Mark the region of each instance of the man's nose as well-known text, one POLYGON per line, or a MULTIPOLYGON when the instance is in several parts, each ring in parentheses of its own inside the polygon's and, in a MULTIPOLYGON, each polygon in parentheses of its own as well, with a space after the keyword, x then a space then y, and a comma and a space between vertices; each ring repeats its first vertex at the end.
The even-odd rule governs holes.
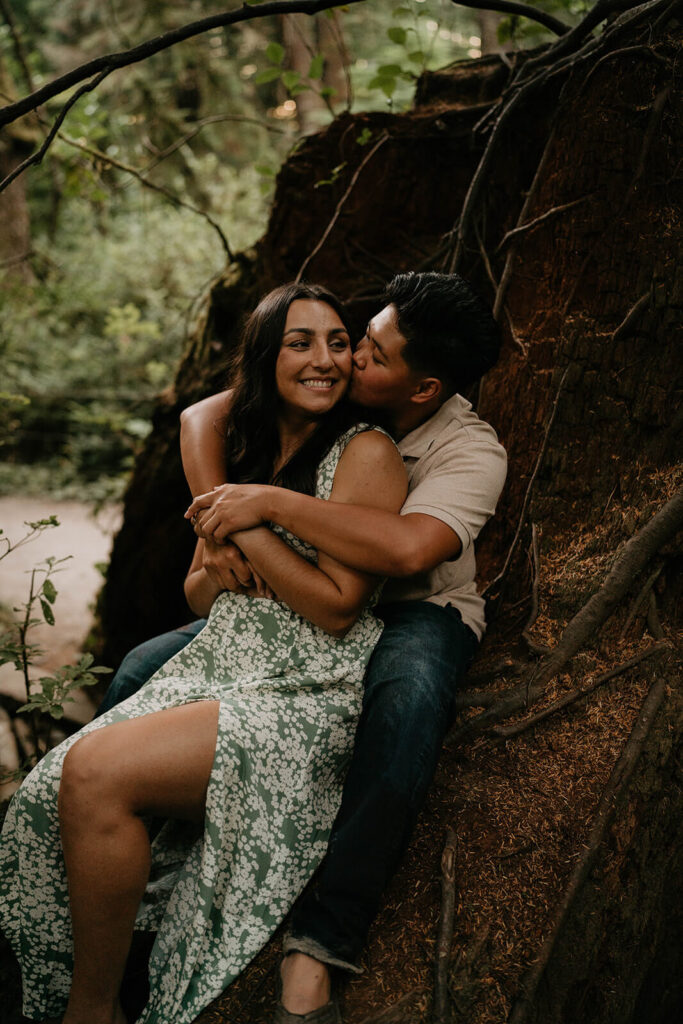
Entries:
POLYGON ((365 369, 367 354, 367 348, 363 341, 360 341, 357 346, 353 354, 353 362, 356 367, 361 370, 365 369))

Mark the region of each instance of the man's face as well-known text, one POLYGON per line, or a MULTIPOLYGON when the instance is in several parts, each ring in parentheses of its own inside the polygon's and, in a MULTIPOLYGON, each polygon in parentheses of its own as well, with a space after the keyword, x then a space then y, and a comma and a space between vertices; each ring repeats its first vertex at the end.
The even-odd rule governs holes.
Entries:
POLYGON ((353 369, 349 394, 351 400, 365 406, 384 410, 391 414, 403 410, 409 402, 419 378, 403 359, 402 352, 406 344, 406 338, 399 332, 395 307, 390 305, 379 312, 369 323, 365 334, 356 348, 353 358, 353 369))

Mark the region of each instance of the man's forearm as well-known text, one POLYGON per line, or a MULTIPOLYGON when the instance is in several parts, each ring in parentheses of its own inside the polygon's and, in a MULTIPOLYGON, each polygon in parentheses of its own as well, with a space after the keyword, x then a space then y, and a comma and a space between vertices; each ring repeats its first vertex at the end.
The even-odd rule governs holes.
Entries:
POLYGON ((276 487, 268 487, 264 492, 264 518, 281 526, 343 564, 375 575, 398 577, 413 575, 421 569, 419 544, 408 518, 384 510, 319 499, 276 487))

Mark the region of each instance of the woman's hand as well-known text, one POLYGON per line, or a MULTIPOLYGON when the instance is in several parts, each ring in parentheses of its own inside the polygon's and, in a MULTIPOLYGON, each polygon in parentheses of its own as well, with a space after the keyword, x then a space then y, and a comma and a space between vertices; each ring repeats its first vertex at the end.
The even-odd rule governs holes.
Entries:
POLYGON ((190 519, 197 535, 205 539, 219 542, 238 531, 256 527, 267 521, 267 500, 270 488, 264 485, 237 485, 225 484, 216 487, 210 492, 197 496, 186 511, 185 518, 190 519))
POLYGON ((222 590, 264 597, 273 598, 273 593, 265 582, 245 558, 235 543, 231 541, 219 545, 208 539, 203 546, 202 565, 210 579, 222 590))

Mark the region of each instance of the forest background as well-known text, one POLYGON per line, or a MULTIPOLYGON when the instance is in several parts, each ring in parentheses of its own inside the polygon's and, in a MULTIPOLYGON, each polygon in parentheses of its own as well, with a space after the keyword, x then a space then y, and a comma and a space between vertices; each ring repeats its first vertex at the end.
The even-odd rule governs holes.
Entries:
MULTIPOLYGON (((0 309, 0 358, 4 367, 0 408, 0 493, 41 493, 98 500, 120 497, 139 443, 148 434, 156 394, 171 383, 191 318, 207 285, 224 267, 226 241, 233 253, 249 248, 264 233, 277 169, 303 136, 322 127, 343 110, 406 110, 420 72, 503 48, 524 47, 554 38, 543 26, 518 17, 468 9, 444 0, 409 0, 406 4, 375 2, 307 18, 300 14, 214 29, 112 76, 73 107, 40 168, 28 170, 0 200, 2 297, 0 309)), ((114 52, 226 7, 222 2, 154 2, 67 0, 1 0, 0 90, 7 101, 41 86, 47 79, 104 52, 114 52)), ((5 171, 42 139, 45 125, 30 115, 3 135, 0 164, 5 171)), ((582 0, 545 0, 538 9, 559 9, 571 24, 588 8, 582 0)))
MULTIPOLYGON (((104 78, 71 108, 40 168, 29 167, 0 196, 2 235, 2 486, 103 501, 125 492, 125 512, 98 607, 103 659, 113 665, 131 645, 186 616, 180 586, 194 539, 180 516, 187 494, 178 460, 178 411, 224 382, 225 361, 244 313, 267 288, 303 272, 339 289, 361 323, 394 269, 460 268, 493 303, 505 336, 500 363, 471 397, 509 449, 510 475, 498 513, 477 547, 490 624, 408 857, 371 935, 368 973, 347 992, 348 1021, 561 1024, 670 1024, 683 1007, 680 937, 682 854, 680 661, 676 653, 682 590, 679 344, 683 297, 681 211, 680 0, 535 5, 528 18, 432 0, 354 3, 314 18, 258 19, 204 33, 104 78)), ((50 81, 63 70, 221 10, 221 4, 43 3, 2 0, 1 88, 8 101, 50 81)), ((205 1020, 267 1021, 278 952, 270 945, 205 1020)), ((56 98, 4 129, 0 172, 10 175, 39 146, 63 101, 56 98)), ((48 586, 35 607, 49 621, 54 593, 48 586)))

